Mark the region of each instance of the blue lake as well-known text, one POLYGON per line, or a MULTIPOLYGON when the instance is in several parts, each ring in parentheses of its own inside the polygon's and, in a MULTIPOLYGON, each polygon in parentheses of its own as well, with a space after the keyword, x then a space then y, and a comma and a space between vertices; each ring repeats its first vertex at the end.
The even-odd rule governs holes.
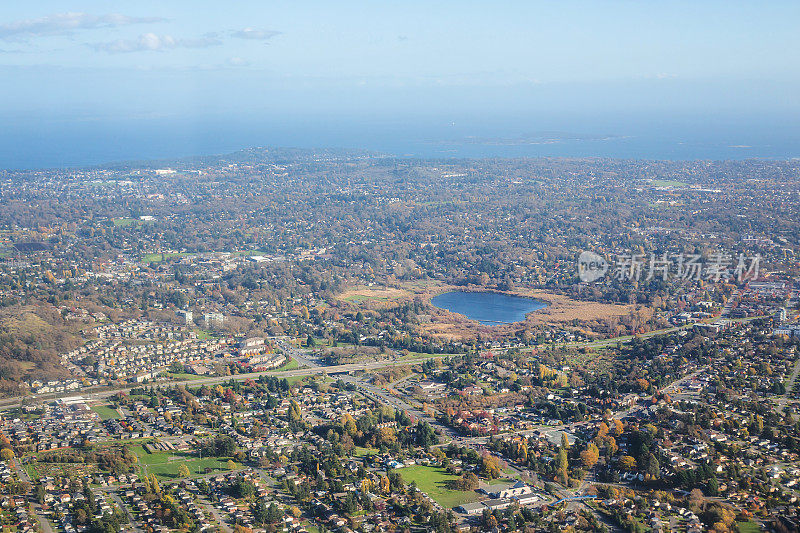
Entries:
POLYGON ((484 325, 499 325, 523 321, 528 313, 546 308, 548 303, 535 299, 491 292, 476 292, 452 291, 435 296, 430 302, 435 306, 456 313, 461 314, 484 325))

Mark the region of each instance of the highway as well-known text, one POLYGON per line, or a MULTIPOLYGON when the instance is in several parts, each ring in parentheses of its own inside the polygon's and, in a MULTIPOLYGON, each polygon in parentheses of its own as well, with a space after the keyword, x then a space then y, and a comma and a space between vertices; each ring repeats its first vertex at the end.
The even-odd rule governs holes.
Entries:
POLYGON ((283 371, 271 370, 225 376, 219 376, 181 381, 159 381, 145 384, 137 383, 130 383, 123 386, 112 388, 99 388, 51 394, 16 396, 0 400, 0 410, 18 407, 23 401, 30 403, 40 403, 66 397, 82 396, 88 400, 94 400, 106 398, 133 388, 145 386, 176 386, 197 387, 203 385, 211 385, 228 382, 232 380, 241 381, 251 379, 257 379, 262 376, 270 376, 278 378, 294 377, 321 374, 334 374, 383 369, 401 365, 420 363, 428 358, 408 359, 401 362, 389 359, 369 362, 327 366, 322 366, 303 356, 298 356, 296 351, 292 351, 292 357, 296 358, 299 363, 308 367, 283 371))
MULTIPOLYGON (((256 379, 264 375, 282 378, 304 376, 324 373, 333 374, 383 369, 410 364, 420 363, 434 357, 442 357, 442 355, 434 354, 417 357, 402 358, 392 357, 370 362, 324 366, 287 342, 282 338, 278 338, 278 345, 304 368, 282 371, 271 370, 226 376, 220 376, 181 381, 164 381, 146 385, 161 385, 194 387, 202 385, 212 385, 234 380, 256 379)), ((0 411, 19 406, 24 401, 32 403, 40 403, 66 397, 83 396, 89 399, 100 399, 143 385, 138 383, 128 383, 115 387, 99 387, 77 391, 38 395, 32 394, 9 397, 0 399, 0 411)), ((558 344, 557 347, 604 347, 629 342, 635 336, 624 336, 615 338, 583 342, 558 344)), ((687 325, 648 332, 637 337, 648 338, 653 336, 666 334, 690 327, 692 325, 687 325)), ((749 317, 742 319, 735 319, 730 322, 755 320, 762 317, 749 317)))

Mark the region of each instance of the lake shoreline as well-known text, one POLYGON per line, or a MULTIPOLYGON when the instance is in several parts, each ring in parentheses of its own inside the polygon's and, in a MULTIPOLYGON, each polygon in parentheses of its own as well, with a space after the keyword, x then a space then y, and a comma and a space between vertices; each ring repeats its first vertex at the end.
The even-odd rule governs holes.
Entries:
POLYGON ((439 310, 462 316, 467 319, 488 327, 507 326, 513 324, 526 322, 529 315, 547 308, 552 304, 545 300, 529 296, 494 290, 457 290, 443 291, 431 297, 428 303, 439 310))

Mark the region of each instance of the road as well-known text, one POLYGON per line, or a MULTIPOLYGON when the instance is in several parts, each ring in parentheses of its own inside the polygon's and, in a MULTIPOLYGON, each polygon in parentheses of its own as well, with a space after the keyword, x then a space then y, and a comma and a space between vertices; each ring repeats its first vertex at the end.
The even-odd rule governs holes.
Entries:
POLYGON ((232 533, 232 530, 225 520, 225 518, 214 505, 209 502, 205 497, 199 497, 198 500, 199 505, 203 508, 205 512, 211 514, 214 518, 214 519, 220 526, 225 533, 232 533))
POLYGON ((297 361, 300 367, 317 368, 321 367, 317 360, 309 356, 309 354, 302 352, 284 340, 280 339, 277 342, 278 346, 288 355, 297 361))
POLYGON ((125 514, 132 529, 133 533, 141 533, 142 529, 138 525, 134 517, 119 495, 118 491, 120 487, 116 487, 116 490, 107 491, 106 493, 125 514))
POLYGON ((785 406, 788 402, 792 401, 792 396, 796 381, 800 372, 800 359, 799 357, 790 376, 787 380, 785 393, 783 394, 782 398, 776 400, 779 406, 781 407, 785 406))
MULTIPOLYGON (((240 381, 250 379, 257 379, 262 376, 270 376, 278 378, 296 377, 326 373, 330 374, 347 373, 357 371, 364 371, 391 368, 400 364, 404 365, 424 362, 428 357, 405 360, 401 363, 390 359, 384 359, 376 361, 327 366, 320 366, 309 359, 301 356, 305 363, 309 363, 309 367, 292 370, 282 371, 269 370, 265 371, 180 381, 157 382, 153 385, 161 385, 195 387, 224 383, 231 380, 240 381)), ((108 388, 60 393, 54 394, 18 396, 0 399, 0 410, 15 408, 19 406, 23 399, 33 403, 39 403, 67 397, 81 396, 93 400, 106 398, 133 388, 144 386, 141 384, 127 384, 122 387, 110 389, 108 388)))
POLYGON ((671 393, 677 389, 684 387, 686 382, 696 377, 707 370, 710 366, 706 365, 692 373, 682 377, 660 390, 665 393, 671 393))
MULTIPOLYGON (((34 500, 31 504, 41 528, 44 533, 54 533, 53 529, 49 521, 45 516, 43 511, 39 503, 34 500)), ((26 482, 34 486, 26 470, 22 467, 18 458, 14 458, 12 461, 12 467, 21 481, 26 482)))
POLYGON ((346 375, 341 377, 345 382, 353 384, 363 395, 376 401, 405 412, 409 415, 419 420, 423 420, 437 430, 442 434, 453 438, 458 436, 456 432, 451 428, 440 423, 433 417, 424 413, 400 398, 394 396, 383 389, 374 386, 353 376, 346 375))
MULTIPOLYGON (((280 378, 295 377, 327 373, 332 374, 384 369, 402 365, 420 363, 434 357, 442 357, 442 355, 429 355, 399 359, 394 357, 368 362, 323 366, 303 352, 281 339, 277 339, 278 344, 284 351, 297 360, 298 364, 307 368, 284 371, 271 370, 225 376, 202 378, 193 380, 162 382, 157 385, 188 386, 212 385, 234 380, 256 379, 264 375, 280 378)), ((37 395, 21 395, 0 399, 0 411, 17 407, 25 400, 36 403, 66 397, 81 396, 100 399, 112 396, 119 392, 142 386, 142 384, 131 383, 114 388, 98 388, 60 393, 37 395)), ((559 344, 558 347, 599 347, 628 342, 635 336, 624 336, 605 340, 559 344)), ((692 327, 687 325, 658 330, 639 335, 638 338, 647 338, 665 334, 692 327)), ((762 317, 749 317, 742 319, 735 319, 730 322, 755 320, 762 317)))

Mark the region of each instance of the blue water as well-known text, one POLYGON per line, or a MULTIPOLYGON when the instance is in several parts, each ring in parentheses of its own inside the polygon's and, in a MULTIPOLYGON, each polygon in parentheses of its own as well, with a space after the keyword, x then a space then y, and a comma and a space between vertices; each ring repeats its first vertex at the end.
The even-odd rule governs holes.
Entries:
POLYGON ((0 168, 39 168, 94 165, 109 162, 218 154, 256 146, 366 149, 403 157, 442 158, 515 157, 594 157, 673 160, 713 160, 758 158, 785 159, 800 157, 800 129, 792 119, 761 120, 752 117, 711 120, 681 117, 671 121, 623 120, 611 118, 584 120, 563 117, 471 118, 430 117, 410 119, 317 118, 208 116, 112 120, 48 119, 31 120, 7 119, 0 131, 0 168), (553 135, 540 132, 562 132, 553 135))
POLYGON ((528 313, 548 307, 545 302, 534 299, 490 292, 475 292, 453 291, 435 296, 430 302, 435 306, 456 313, 461 314, 484 325, 494 325, 505 324, 523 321, 528 313))

